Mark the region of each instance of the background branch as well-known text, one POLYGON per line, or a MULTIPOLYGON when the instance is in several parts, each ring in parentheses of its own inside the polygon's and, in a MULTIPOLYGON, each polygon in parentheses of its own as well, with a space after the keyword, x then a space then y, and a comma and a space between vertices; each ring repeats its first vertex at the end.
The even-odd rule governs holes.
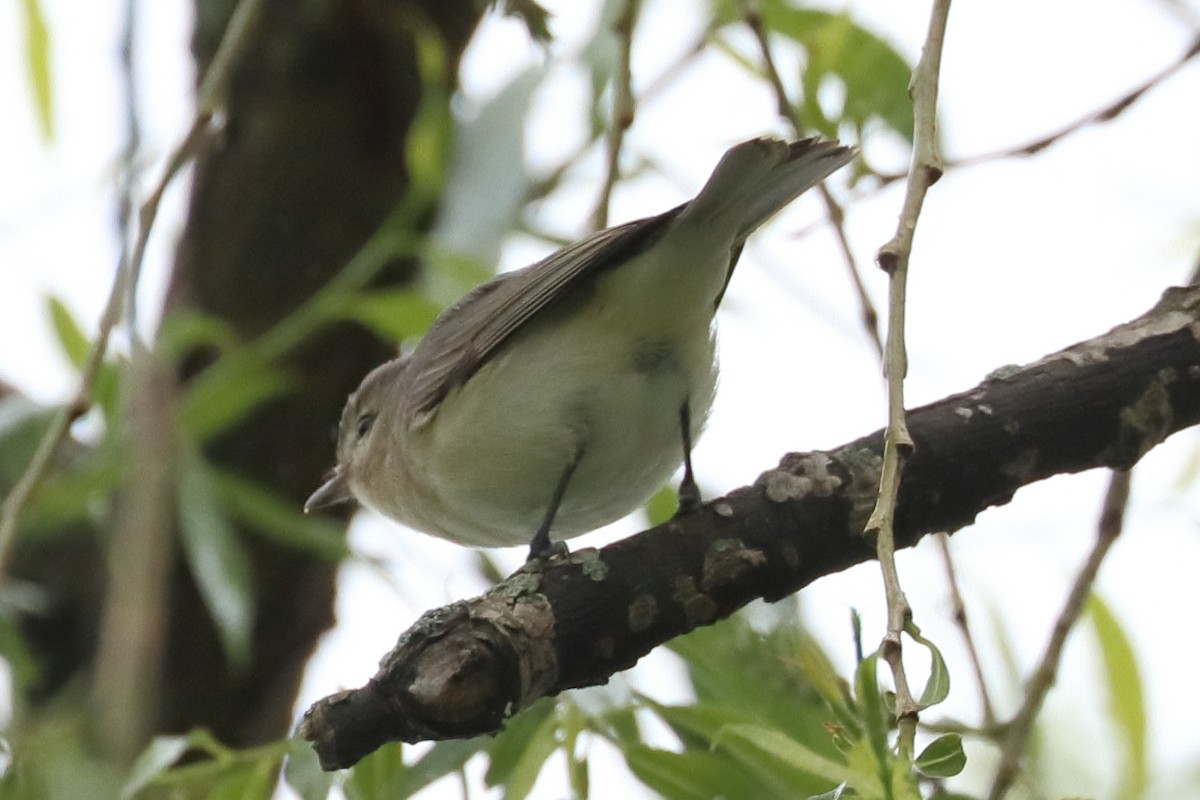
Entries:
MULTIPOLYGON (((1063 127, 1025 143, 960 158, 946 159, 943 164, 944 171, 1013 158, 1032 156, 1089 127, 1113 121, 1130 108, 1148 92, 1177 73, 1192 60, 1200 55, 1200 37, 1198 37, 1176 60, 1134 88, 1096 110, 1087 113, 1063 127)), ((877 173, 881 187, 905 178, 909 173, 877 173)))
POLYGON ((592 230, 599 230, 608 226, 608 212, 612 193, 620 173, 619 164, 625 133, 633 124, 636 113, 636 104, 632 89, 632 77, 631 62, 634 30, 642 0, 625 0, 613 25, 613 32, 617 40, 619 57, 612 83, 612 107, 611 122, 606 141, 606 171, 601 186, 601 192, 592 216, 590 226, 592 230))
POLYGON ((133 246, 122 259, 118 266, 96 335, 80 373, 79 384, 74 397, 58 411, 42 437, 31 461, 0 507, 0 586, 4 581, 11 558, 21 512, 49 467, 57 450, 67 435, 71 424, 91 408, 95 383, 106 355, 111 334, 122 318, 127 296, 135 291, 149 238, 163 194, 178 173, 200 150, 208 124, 223 101, 230 71, 236 67, 238 55, 244 51, 262 0, 239 0, 234 16, 221 41, 222 58, 214 61, 206 75, 195 114, 187 134, 171 154, 157 183, 139 209, 137 236, 133 246))
POLYGON ((989 800, 1003 800, 1018 774, 1035 722, 1050 689, 1055 682, 1067 637, 1082 614, 1099 572, 1100 566, 1121 532, 1130 488, 1130 474, 1128 470, 1116 470, 1112 474, 1099 519, 1095 543, 1073 584, 1066 602, 1056 621, 1044 654, 1027 685, 1025 698, 1021 707, 1006 728, 1001 747, 1001 759, 988 796, 989 800))
MULTIPOLYGON (((833 226, 841 255, 850 277, 860 309, 860 321, 869 340, 879 356, 883 357, 883 345, 878 326, 878 313, 867 291, 855 256, 845 229, 845 214, 842 206, 828 189, 824 181, 817 187, 826 209, 827 218, 833 226)), ((806 130, 799 113, 798 106, 790 100, 771 50, 765 26, 755 0, 741 0, 740 4, 744 20, 754 35, 762 58, 765 75, 774 95, 778 115, 789 122, 797 137, 806 135, 806 130)))

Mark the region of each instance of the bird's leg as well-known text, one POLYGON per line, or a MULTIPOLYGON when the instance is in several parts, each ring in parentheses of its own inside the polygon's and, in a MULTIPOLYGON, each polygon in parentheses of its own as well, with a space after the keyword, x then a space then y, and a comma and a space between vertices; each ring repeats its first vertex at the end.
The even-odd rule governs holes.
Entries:
POLYGON ((699 509, 701 505, 701 496, 699 488, 695 480, 691 457, 692 448, 690 418, 690 408, 686 399, 680 409, 680 420, 684 459, 684 472, 678 494, 678 506, 676 517, 699 509))
POLYGON ((551 542, 550 537, 551 527, 570 480, 582 457, 583 450, 581 446, 566 466, 560 477, 542 522, 533 537, 526 563, 543 558, 550 558, 556 555, 564 555, 568 552, 565 542, 551 542))

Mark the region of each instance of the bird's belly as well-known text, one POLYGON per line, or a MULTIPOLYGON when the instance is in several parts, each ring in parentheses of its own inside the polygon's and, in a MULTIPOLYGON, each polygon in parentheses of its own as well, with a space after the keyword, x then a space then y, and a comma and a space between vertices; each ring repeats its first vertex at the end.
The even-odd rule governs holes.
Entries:
MULTIPOLYGON (((390 514, 424 531, 465 544, 496 546, 527 544, 543 520, 560 480, 574 459, 578 458, 550 532, 555 540, 579 535, 619 519, 645 503, 671 476, 683 460, 680 408, 689 402, 693 442, 699 434, 711 403, 717 377, 708 327, 671 340, 638 337, 635 331, 616 344, 609 328, 603 348, 564 348, 561 328, 552 336, 531 335, 470 378, 470 391, 449 395, 437 412, 437 423, 408 443, 417 447, 410 462, 425 474, 409 483, 408 491, 423 491, 424 497, 404 503, 407 518, 390 514), (410 511, 419 505, 419 519, 410 511)), ((588 342, 585 331, 578 330, 565 341, 588 342)))

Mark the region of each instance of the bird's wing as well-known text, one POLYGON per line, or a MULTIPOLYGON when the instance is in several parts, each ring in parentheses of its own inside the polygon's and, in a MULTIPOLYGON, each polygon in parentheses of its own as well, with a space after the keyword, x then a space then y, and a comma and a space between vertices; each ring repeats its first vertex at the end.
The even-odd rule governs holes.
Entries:
POLYGON ((451 390, 464 383, 502 347, 504 343, 526 323, 583 281, 603 270, 626 262, 655 243, 684 208, 685 204, 658 215, 601 230, 554 253, 529 267, 501 275, 470 292, 437 319, 418 346, 406 371, 411 382, 405 394, 404 404, 406 413, 418 414, 434 409, 451 390))

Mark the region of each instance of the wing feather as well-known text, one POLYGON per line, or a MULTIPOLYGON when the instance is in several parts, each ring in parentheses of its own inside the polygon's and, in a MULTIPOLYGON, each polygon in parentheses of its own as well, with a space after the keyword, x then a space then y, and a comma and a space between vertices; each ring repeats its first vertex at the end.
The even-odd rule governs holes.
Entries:
POLYGON ((440 316, 421 341, 407 370, 412 382, 405 394, 406 413, 419 414, 435 408, 450 391, 465 382, 503 347, 504 343, 526 323, 557 300, 599 272, 626 262, 656 242, 687 204, 683 204, 662 214, 634 221, 599 231, 554 253, 529 267, 501 275, 471 291, 440 316))

